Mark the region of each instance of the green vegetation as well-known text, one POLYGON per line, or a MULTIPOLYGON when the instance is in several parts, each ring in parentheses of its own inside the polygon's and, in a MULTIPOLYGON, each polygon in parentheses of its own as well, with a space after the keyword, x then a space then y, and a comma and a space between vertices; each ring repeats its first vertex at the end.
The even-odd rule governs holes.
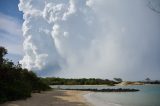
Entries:
POLYGON ((160 84, 160 80, 151 80, 150 78, 146 78, 145 81, 140 81, 143 82, 145 84, 160 84))
POLYGON ((51 88, 40 79, 42 78, 37 77, 36 74, 31 71, 29 71, 26 69, 22 69, 20 64, 15 65, 12 61, 9 60, 4 58, 4 57, 7 53, 7 51, 4 47, 0 47, 0 103, 2 103, 6 101, 21 99, 26 99, 24 98, 30 97, 32 92, 38 92, 50 89, 51 88))
POLYGON ((115 81, 120 83, 120 82, 124 81, 120 78, 114 78, 115 81))
POLYGON ((58 78, 53 77, 51 78, 43 78, 43 81, 48 84, 51 85, 109 85, 114 86, 112 85, 117 84, 117 82, 106 79, 102 80, 104 79, 97 79, 93 78, 85 79, 87 78, 77 79, 72 79, 58 78))

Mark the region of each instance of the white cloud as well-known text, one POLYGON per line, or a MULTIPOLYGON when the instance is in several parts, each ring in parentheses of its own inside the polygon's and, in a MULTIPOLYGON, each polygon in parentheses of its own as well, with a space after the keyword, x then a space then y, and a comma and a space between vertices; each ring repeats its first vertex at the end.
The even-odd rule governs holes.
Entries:
POLYGON ((0 30, 1 30, 15 36, 23 36, 19 34, 21 34, 21 26, 19 22, 17 22, 19 21, 14 18, 10 16, 6 15, 2 13, 0 13, 0 30))
POLYGON ((115 0, 79 0, 61 0, 49 1, 51 0, 42 1, 30 0, 29 2, 26 0, 21 0, 19 6, 20 10, 23 11, 24 15, 23 34, 25 38, 24 44, 25 56, 21 62, 24 67, 31 69, 40 70, 44 70, 54 76, 71 77, 98 77, 107 78, 118 77, 122 77, 130 79, 134 79, 133 73, 134 74, 140 73, 136 76, 140 79, 144 72, 146 76, 150 74, 149 70, 152 69, 153 72, 158 73, 157 71, 160 67, 154 64, 160 62, 156 57, 158 57, 159 49, 157 45, 159 41, 159 29, 160 25, 159 20, 159 15, 153 14, 151 10, 147 6, 147 1, 144 0, 140 1, 139 0, 133 1, 121 0, 123 1, 115 0), (152 55, 154 51, 155 55, 152 55))

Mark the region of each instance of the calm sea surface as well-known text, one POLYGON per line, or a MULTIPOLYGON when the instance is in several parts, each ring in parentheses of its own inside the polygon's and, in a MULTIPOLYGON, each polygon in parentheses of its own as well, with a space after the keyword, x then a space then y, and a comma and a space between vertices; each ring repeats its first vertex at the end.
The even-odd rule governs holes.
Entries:
POLYGON ((89 93, 85 95, 84 95, 86 99, 94 105, 97 106, 160 106, 160 85, 149 85, 131 86, 116 86, 112 87, 101 85, 82 85, 76 85, 70 86, 66 85, 63 85, 59 86, 53 86, 51 87, 55 88, 70 89, 84 89, 88 88, 92 89, 97 88, 97 89, 112 88, 131 88, 140 89, 140 91, 138 92, 123 92, 121 93, 113 92, 107 93, 109 92, 97 92, 89 93))

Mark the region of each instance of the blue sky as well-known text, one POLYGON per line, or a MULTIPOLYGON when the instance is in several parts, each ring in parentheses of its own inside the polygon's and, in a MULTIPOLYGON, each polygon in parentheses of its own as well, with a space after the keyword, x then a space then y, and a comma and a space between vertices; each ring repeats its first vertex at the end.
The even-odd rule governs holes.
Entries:
POLYGON ((23 21, 23 13, 18 10, 18 6, 19 0, 0 0, 0 46, 3 46, 8 49, 8 53, 7 58, 8 58, 14 61, 14 62, 18 62, 22 57, 23 53, 22 48, 23 42, 23 38, 21 28, 23 21))
POLYGON ((22 14, 23 16, 22 11, 21 13, 18 9, 18 6, 19 0, 1 0, 0 3, 0 12, 4 14, 15 18, 19 20, 19 22, 23 23, 22 22, 23 20, 22 16, 23 18, 22 14))

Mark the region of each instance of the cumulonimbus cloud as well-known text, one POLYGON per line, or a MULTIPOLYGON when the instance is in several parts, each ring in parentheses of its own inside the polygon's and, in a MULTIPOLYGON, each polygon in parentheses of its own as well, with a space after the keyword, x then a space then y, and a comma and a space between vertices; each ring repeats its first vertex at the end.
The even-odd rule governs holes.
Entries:
POLYGON ((150 70, 153 70, 153 73, 159 73, 160 67, 153 63, 160 63, 160 60, 155 59, 160 51, 157 45, 160 32, 158 28, 160 24, 158 20, 160 16, 155 14, 147 7, 147 1, 138 1, 140 0, 133 1, 121 0, 123 1, 113 0, 66 0, 46 0, 42 1, 36 0, 20 0, 19 6, 19 10, 24 12, 23 16, 24 20, 23 27, 23 35, 25 39, 24 44, 25 57, 21 61, 22 65, 26 68, 35 70, 39 70, 38 73, 47 73, 52 76, 75 77, 100 77, 104 78, 121 77, 128 78, 124 76, 126 76, 141 73, 136 77, 140 77, 143 73, 144 77, 151 75, 150 70), (155 39, 154 41, 151 39, 155 39))

